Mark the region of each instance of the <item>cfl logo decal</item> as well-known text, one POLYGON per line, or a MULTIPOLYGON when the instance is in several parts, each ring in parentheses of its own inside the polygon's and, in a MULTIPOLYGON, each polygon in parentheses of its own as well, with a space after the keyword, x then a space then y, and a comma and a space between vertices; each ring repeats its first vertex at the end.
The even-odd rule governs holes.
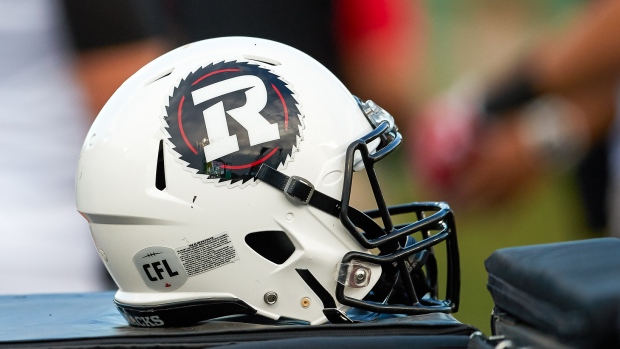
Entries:
POLYGON ((253 178, 261 164, 265 163, 275 168, 284 163, 297 150, 301 135, 301 121, 303 117, 290 87, 280 77, 269 70, 249 62, 234 61, 212 64, 199 68, 180 81, 169 98, 164 123, 169 135, 169 139, 183 164, 200 175, 219 182, 244 183, 253 178))
POLYGON ((188 280, 188 276, 174 249, 168 247, 158 246, 151 246, 137 252, 133 257, 132 260, 137 270, 146 286, 153 290, 161 292, 168 292, 173 291, 181 287, 188 280))

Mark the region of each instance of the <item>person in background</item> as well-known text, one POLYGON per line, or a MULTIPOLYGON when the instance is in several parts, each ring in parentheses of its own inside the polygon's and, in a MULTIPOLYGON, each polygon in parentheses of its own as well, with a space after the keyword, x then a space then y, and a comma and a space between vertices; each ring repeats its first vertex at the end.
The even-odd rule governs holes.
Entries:
POLYGON ((544 173, 578 168, 582 184, 583 197, 595 229, 600 229, 608 219, 610 235, 620 236, 620 217, 617 213, 620 201, 620 127, 618 119, 614 117, 619 94, 617 90, 620 70, 620 46, 615 44, 620 40, 620 3, 608 0, 591 2, 584 14, 560 37, 542 42, 514 68, 505 75, 484 87, 479 84, 462 84, 427 106, 418 119, 416 133, 418 141, 411 149, 417 156, 416 171, 429 187, 445 199, 459 206, 486 207, 503 203, 530 188, 544 173), (609 140, 609 157, 605 157, 606 141, 609 140))
POLYGON ((135 20, 140 18, 139 3, 132 1, 106 1, 98 16, 108 23, 95 36, 84 18, 102 6, 95 1, 8 0, 0 2, 0 101, 3 106, 0 112, 0 146, 3 150, 0 161, 0 294, 101 291, 110 288, 110 283, 94 248, 85 221, 75 210, 74 182, 79 152, 88 127, 104 101, 131 73, 161 53, 159 45, 149 39, 152 34, 145 26, 136 25, 135 20))

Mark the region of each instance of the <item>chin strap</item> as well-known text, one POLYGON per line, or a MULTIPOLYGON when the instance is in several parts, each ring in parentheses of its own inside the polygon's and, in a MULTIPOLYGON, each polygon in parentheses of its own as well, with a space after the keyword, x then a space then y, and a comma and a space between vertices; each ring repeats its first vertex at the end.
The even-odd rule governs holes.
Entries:
POLYGON ((309 205, 319 209, 333 216, 338 217, 340 212, 341 202, 316 190, 312 184, 303 178, 295 176, 290 177, 263 163, 255 177, 268 184, 284 192, 287 198, 295 204, 300 204, 309 205))
MULTIPOLYGON (((300 205, 309 205, 335 217, 340 218, 342 210, 342 202, 331 197, 315 189, 311 182, 303 178, 295 176, 290 177, 275 169, 265 164, 262 164, 255 177, 281 191, 292 203, 300 205)), ((377 238, 386 234, 370 217, 358 210, 352 207, 346 207, 346 213, 351 220, 357 227, 364 231, 367 238, 377 238)))

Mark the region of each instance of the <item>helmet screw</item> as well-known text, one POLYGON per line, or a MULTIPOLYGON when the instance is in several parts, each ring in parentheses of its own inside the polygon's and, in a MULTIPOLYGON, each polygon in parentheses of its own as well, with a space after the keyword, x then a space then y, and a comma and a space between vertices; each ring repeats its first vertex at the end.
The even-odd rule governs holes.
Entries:
POLYGON ((311 303, 310 299, 307 297, 303 297, 300 302, 302 307, 305 308, 306 308, 310 307, 311 303))
POLYGON ((270 305, 276 304, 278 297, 277 293, 273 292, 274 291, 270 291, 266 293, 265 292, 264 298, 263 296, 265 303, 266 303, 270 305))
POLYGON ((367 275, 366 270, 362 268, 358 268, 355 272, 354 275, 355 283, 358 285, 360 285, 364 283, 366 279, 367 275))

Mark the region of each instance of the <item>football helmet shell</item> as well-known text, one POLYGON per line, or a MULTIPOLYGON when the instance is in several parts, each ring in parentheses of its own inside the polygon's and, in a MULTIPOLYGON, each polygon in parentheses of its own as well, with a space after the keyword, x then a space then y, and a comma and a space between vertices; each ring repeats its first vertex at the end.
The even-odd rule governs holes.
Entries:
MULTIPOLYGON (((452 213, 447 206, 425 205, 399 210, 420 213, 416 227, 393 227, 389 217, 391 213, 378 192, 379 209, 368 216, 349 207, 352 170, 371 167, 401 142, 392 118, 375 104, 358 101, 326 68, 304 53, 282 44, 255 38, 231 37, 200 41, 176 49, 147 64, 124 83, 101 110, 84 141, 76 176, 77 210, 88 220, 94 242, 106 267, 119 288, 114 301, 131 325, 139 326, 181 325, 216 317, 237 314, 258 314, 272 319, 289 318, 316 324, 345 318, 349 306, 394 312, 419 304, 422 298, 394 308, 386 304, 361 305, 388 269, 409 274, 423 252, 447 238, 456 249, 452 213), (422 229, 440 232, 409 247, 406 236, 422 229), (378 226, 370 217, 382 217, 385 227, 378 226), (378 257, 368 251, 377 246, 382 251, 378 257), (423 219, 422 211, 431 209, 433 215, 423 219), (324 197, 328 204, 313 202, 324 197)), ((456 311, 459 291, 449 293, 448 301, 433 301, 434 310, 456 311)), ((458 259, 449 268, 458 274, 458 259)), ((458 275, 449 286, 458 288, 458 275)), ((392 283, 399 277, 386 278, 392 283)))

